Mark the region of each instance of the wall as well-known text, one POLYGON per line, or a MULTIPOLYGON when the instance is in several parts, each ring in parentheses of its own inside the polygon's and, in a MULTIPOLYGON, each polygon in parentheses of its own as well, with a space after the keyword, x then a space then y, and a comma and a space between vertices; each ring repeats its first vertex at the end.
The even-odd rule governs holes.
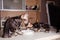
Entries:
POLYGON ((46 10, 46 1, 44 0, 39 1, 41 2, 40 5, 40 12, 41 10, 40 15, 40 22, 48 23, 48 20, 46 10))
POLYGON ((2 11, 1 13, 1 17, 12 16, 10 17, 20 15, 26 13, 27 11, 29 15, 29 19, 31 20, 31 23, 37 22, 35 21, 38 20, 40 22, 48 23, 46 10, 46 4, 45 6, 46 1, 44 0, 26 0, 26 5, 31 6, 38 4, 37 5, 39 6, 39 10, 35 10, 25 11, 2 11), (33 3, 33 4, 32 5, 32 3, 33 3))
POLYGON ((26 5, 29 6, 33 6, 37 4, 37 1, 35 0, 26 0, 26 5))
POLYGON ((1 10, 0 12, 0 30, 1 28, 1 10))
POLYGON ((47 15, 46 10, 46 0, 26 0, 26 4, 29 6, 32 6, 37 4, 39 7, 39 11, 37 13, 37 17, 40 23, 41 22, 48 23, 47 15), (33 3, 33 4, 32 5, 32 3, 33 3))
POLYGON ((56 6, 59 6, 60 8, 60 0, 55 0, 56 6))
POLYGON ((29 22, 33 23, 37 21, 36 20, 37 15, 36 17, 37 12, 35 11, 2 11, 1 14, 1 18, 4 18, 10 16, 11 17, 16 16, 26 13, 30 14, 29 15, 29 20, 32 20, 29 22))
POLYGON ((46 7, 46 2, 49 1, 56 1, 54 0, 41 0, 40 3, 40 12, 41 10, 40 15, 40 22, 48 23, 48 17, 46 7))
POLYGON ((41 6, 40 3, 41 0, 26 0, 26 5, 29 7, 37 5, 37 6, 39 10, 37 10, 36 15, 38 21, 40 22, 40 12, 41 14, 40 10, 41 12, 40 7, 41 6))

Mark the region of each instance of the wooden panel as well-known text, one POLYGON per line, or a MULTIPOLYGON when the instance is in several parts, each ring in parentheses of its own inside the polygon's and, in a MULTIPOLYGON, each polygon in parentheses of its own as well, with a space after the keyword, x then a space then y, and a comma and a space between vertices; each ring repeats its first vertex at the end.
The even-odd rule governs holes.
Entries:
POLYGON ((37 1, 35 0, 26 0, 26 5, 31 6, 36 5, 37 1))
POLYGON ((37 17, 36 13, 37 15, 36 11, 32 11, 30 12, 29 10, 29 21, 32 23, 36 22, 37 17))
POLYGON ((36 17, 37 19, 36 13, 37 15, 36 11, 2 11, 1 13, 1 17, 4 18, 10 16, 11 17, 16 16, 26 13, 30 14, 29 15, 29 21, 32 23, 36 22, 36 17))
POLYGON ((1 16, 2 17, 10 16, 11 17, 23 14, 25 12, 13 11, 2 11, 1 16))

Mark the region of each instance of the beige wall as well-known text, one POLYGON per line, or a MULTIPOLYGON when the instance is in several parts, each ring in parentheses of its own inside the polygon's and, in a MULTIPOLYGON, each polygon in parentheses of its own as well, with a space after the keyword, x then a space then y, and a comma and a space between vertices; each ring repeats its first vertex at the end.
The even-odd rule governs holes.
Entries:
POLYGON ((37 14, 37 11, 2 11, 1 13, 1 17, 4 18, 10 16, 11 17, 16 16, 26 13, 30 14, 29 15, 29 20, 31 20, 31 24, 32 23, 36 22, 38 12, 37 14))
POLYGON ((29 6, 33 6, 37 4, 37 0, 26 0, 26 5, 29 6))
POLYGON ((28 12, 29 16, 29 20, 30 19, 32 23, 36 22, 37 19, 39 22, 49 23, 48 22, 46 10, 46 4, 45 6, 46 1, 44 0, 26 0, 26 5, 29 5, 27 6, 38 4, 40 8, 40 9, 36 11, 37 10, 32 11, 34 10, 30 11, 2 11, 1 13, 1 17, 11 16, 15 16, 23 14, 27 12, 28 12), (32 1, 32 2, 31 3, 31 1, 32 1), (33 3, 33 4, 32 5, 32 3, 33 3))

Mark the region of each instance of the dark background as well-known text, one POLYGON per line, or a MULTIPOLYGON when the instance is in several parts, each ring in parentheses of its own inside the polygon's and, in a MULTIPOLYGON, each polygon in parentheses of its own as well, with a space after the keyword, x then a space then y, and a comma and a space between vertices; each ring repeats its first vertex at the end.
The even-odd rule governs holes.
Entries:
POLYGON ((49 10, 50 22, 52 26, 56 26, 56 27, 60 28, 60 1, 58 0, 56 0, 56 4, 55 5, 52 3, 51 2, 48 6, 49 10))

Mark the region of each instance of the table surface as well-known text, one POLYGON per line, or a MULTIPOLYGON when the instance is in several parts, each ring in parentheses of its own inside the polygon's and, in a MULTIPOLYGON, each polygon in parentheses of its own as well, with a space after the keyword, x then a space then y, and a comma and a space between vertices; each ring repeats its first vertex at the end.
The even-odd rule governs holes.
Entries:
MULTIPOLYGON (((32 36, 31 34, 29 35, 24 35, 26 34, 16 36, 12 36, 12 38, 1 38, 0 36, 0 40, 52 40, 60 37, 60 33, 51 32, 51 30, 48 34, 48 32, 34 32, 32 36)), ((30 32, 32 32, 31 30, 30 32)), ((26 32, 27 32, 27 31, 26 30, 26 32)), ((24 33, 25 33, 25 32, 24 31, 24 33)))

